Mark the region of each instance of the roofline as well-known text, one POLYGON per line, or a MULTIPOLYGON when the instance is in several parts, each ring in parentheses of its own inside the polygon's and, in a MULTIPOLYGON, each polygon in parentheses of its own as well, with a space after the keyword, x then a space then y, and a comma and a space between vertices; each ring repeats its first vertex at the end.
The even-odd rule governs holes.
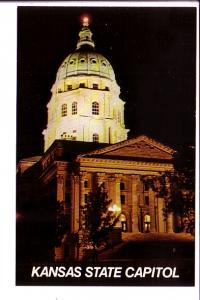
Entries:
POLYGON ((176 153, 177 153, 177 151, 167 146, 166 146, 159 142, 145 135, 140 135, 127 140, 126 140, 113 144, 106 146, 102 149, 100 149, 82 154, 78 155, 78 159, 79 157, 83 157, 89 155, 99 154, 103 154, 107 152, 112 151, 119 148, 130 144, 133 140, 136 142, 142 140, 152 143, 159 149, 164 151, 172 155, 176 153))

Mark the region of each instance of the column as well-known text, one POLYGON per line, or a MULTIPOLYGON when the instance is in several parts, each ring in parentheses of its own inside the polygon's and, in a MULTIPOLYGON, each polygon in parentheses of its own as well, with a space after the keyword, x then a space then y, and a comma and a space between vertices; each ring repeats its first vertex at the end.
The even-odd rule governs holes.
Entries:
POLYGON ((109 177, 108 180, 108 199, 112 200, 111 204, 112 206, 115 202, 114 187, 115 182, 115 178, 112 176, 113 177, 109 177))
POLYGON ((104 182, 106 177, 105 174, 106 173, 97 173, 96 176, 96 183, 98 187, 103 183, 106 183, 104 182))
MULTIPOLYGON (((169 233, 173 233, 173 213, 171 212, 169 213, 168 214, 166 220, 166 232, 169 233)), ((171 187, 170 180, 167 176, 165 180, 166 182, 166 188, 169 194, 171 191, 171 187)))
POLYGON ((65 179, 64 181, 65 178, 63 172, 62 174, 58 173, 57 176, 57 201, 59 202, 63 202, 65 198, 65 181, 64 183, 65 179))
MULTIPOLYGON (((64 205, 65 193, 65 179, 64 172, 63 170, 58 168, 57 173, 57 201, 59 204, 63 203, 64 205)), ((61 245, 59 247, 55 247, 55 261, 63 261, 64 259, 64 246, 61 240, 61 245)))
POLYGON ((121 177, 119 175, 115 175, 113 176, 108 178, 108 199, 112 200, 111 206, 117 206, 117 208, 121 210, 120 190, 120 181, 121 177))
POLYGON ((115 203, 120 209, 121 211, 121 204, 120 191, 120 187, 121 175, 115 175, 115 203))
POLYGON ((166 223, 165 218, 163 214, 164 203, 164 199, 162 198, 158 198, 157 200, 157 204, 158 220, 158 231, 159 233, 163 233, 166 232, 165 223, 166 223))
POLYGON ((75 233, 76 232, 78 231, 79 227, 79 213, 80 205, 79 198, 80 200, 79 193, 79 185, 80 183, 79 176, 73 176, 72 179, 72 195, 71 212, 71 232, 75 233))
POLYGON ((170 214, 169 212, 167 217, 166 224, 166 232, 169 233, 173 233, 174 232, 173 229, 173 213, 171 212, 170 214))
POLYGON ((132 212, 132 232, 137 233, 139 232, 138 219, 138 192, 139 176, 137 175, 131 175, 131 194, 132 212))
POLYGON ((150 221, 150 232, 156 232, 155 219, 155 201, 154 192, 151 187, 150 189, 149 187, 149 205, 150 221))
MULTIPOLYGON (((80 193, 79 198, 80 196, 80 206, 84 206, 85 204, 85 195, 84 190, 85 192, 84 185, 84 181, 87 180, 88 180, 87 173, 88 172, 80 172, 80 185, 79 183, 80 188, 79 189, 80 193)), ((81 208, 79 208, 79 229, 82 229, 83 217, 81 208)))

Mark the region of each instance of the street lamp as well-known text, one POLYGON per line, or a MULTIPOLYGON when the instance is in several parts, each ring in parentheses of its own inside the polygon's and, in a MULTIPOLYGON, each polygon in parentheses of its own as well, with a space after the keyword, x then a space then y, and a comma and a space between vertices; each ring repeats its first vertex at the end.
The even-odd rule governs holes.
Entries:
POLYGON ((111 206, 107 209, 110 211, 116 214, 117 216, 121 211, 120 205, 119 207, 117 204, 113 204, 113 206, 111 206))

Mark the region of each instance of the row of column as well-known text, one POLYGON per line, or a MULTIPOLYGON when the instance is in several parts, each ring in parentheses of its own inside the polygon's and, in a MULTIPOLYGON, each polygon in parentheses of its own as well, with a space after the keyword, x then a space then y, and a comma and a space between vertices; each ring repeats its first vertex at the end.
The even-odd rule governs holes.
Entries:
MULTIPOLYGON (((164 205, 163 200, 158 198, 155 206, 155 196, 154 191, 150 188, 148 193, 149 199, 149 213, 151 222, 150 227, 152 232, 173 232, 173 218, 172 214, 169 215, 165 224, 163 214, 163 209, 164 205)), ((84 201, 84 180, 87 180, 84 173, 80 175, 72 176, 71 189, 71 232, 77 232, 80 227, 80 205, 83 205, 84 201)), ((124 212, 128 218, 129 212, 131 215, 131 225, 132 232, 139 232, 138 216, 139 216, 140 199, 142 192, 142 186, 139 175, 131 175, 131 200, 130 211, 124 212)), ((121 175, 116 175, 107 178, 108 198, 112 200, 115 205, 121 210, 120 187, 121 175)), ((65 176, 63 172, 58 171, 57 176, 57 201, 64 201, 65 197, 65 176)), ((97 172, 96 177, 97 184, 101 184, 105 179, 106 174, 98 173, 97 172)))

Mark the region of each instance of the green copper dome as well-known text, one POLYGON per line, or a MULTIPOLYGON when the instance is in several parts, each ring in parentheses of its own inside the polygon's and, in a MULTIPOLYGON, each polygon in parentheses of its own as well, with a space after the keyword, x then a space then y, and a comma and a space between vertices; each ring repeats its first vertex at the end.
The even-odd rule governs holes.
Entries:
POLYGON ((104 77, 115 81, 115 77, 113 69, 111 65, 106 58, 102 55, 93 51, 86 50, 86 48, 83 52, 81 49, 67 56, 67 57, 62 64, 59 69, 57 75, 57 80, 65 79, 66 78, 70 76, 87 75, 93 75, 101 77, 104 77))
POLYGON ((77 47, 75 51, 69 55, 65 59, 58 70, 57 75, 57 80, 61 80, 71 76, 88 75, 92 76, 90 75, 106 78, 111 80, 115 80, 115 75, 112 67, 108 60, 104 56, 100 54, 95 51, 95 46, 94 42, 92 38, 92 33, 89 28, 88 20, 84 20, 82 29, 79 33, 79 38, 77 43, 77 47))

